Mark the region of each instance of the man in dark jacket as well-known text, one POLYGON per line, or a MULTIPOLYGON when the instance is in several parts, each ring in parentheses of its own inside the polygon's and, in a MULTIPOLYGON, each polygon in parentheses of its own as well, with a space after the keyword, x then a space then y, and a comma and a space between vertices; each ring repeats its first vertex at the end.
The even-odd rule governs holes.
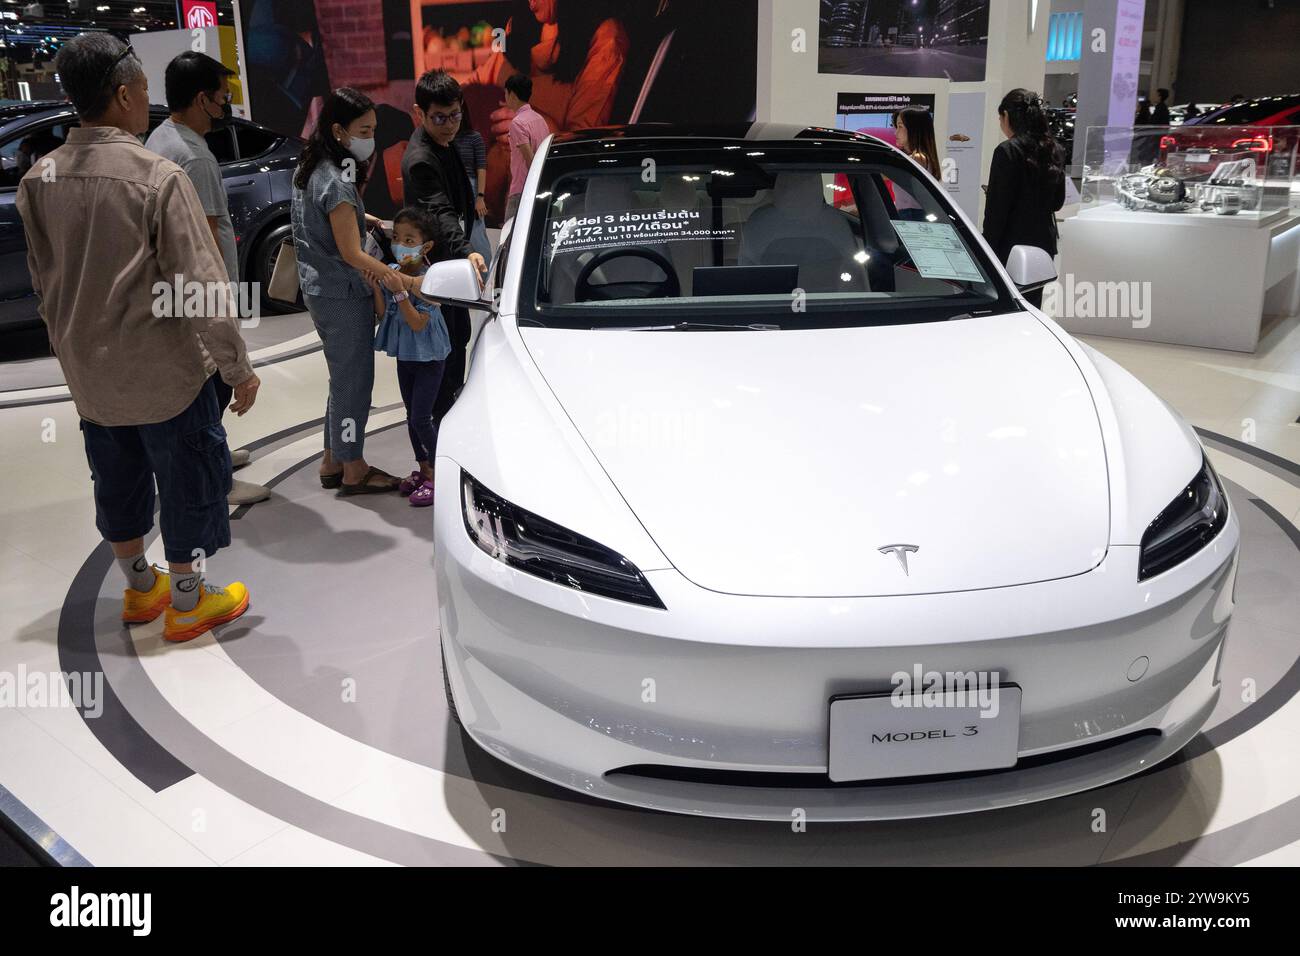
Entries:
MULTIPOLYGON (((433 256, 438 261, 467 257, 482 275, 487 269, 483 256, 473 250, 469 239, 477 214, 468 175, 453 144, 461 122, 461 90, 458 82, 443 70, 424 72, 416 85, 416 103, 412 112, 415 128, 402 161, 404 204, 425 209, 435 229, 433 256)), ((448 327, 452 349, 446 360, 442 382, 434 410, 434 422, 439 422, 453 403, 455 395, 464 382, 466 351, 471 332, 468 310, 444 306, 442 312, 448 327)))
POLYGON ((1170 126, 1171 118, 1168 102, 1170 91, 1165 88, 1161 88, 1156 91, 1158 99, 1152 110, 1152 124, 1159 126, 1170 126))

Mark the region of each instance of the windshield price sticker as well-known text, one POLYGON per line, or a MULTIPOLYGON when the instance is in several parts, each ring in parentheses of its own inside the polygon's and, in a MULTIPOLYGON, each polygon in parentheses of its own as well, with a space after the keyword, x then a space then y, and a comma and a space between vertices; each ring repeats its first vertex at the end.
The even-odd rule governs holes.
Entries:
POLYGON ((699 210, 659 210, 634 210, 574 217, 551 221, 550 256, 562 253, 575 253, 621 246, 640 246, 657 243, 735 238, 735 228, 713 229, 705 223, 699 210))
POLYGON ((923 277, 978 282, 984 281, 981 273, 952 225, 944 223, 891 220, 891 224, 902 241, 917 270, 923 277))

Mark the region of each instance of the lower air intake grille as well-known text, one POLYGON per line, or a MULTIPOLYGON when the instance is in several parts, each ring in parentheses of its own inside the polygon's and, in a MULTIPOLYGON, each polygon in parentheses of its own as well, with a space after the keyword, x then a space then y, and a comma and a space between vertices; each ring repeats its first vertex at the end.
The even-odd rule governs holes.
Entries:
POLYGON ((631 765, 608 771, 604 777, 631 776, 719 786, 777 789, 818 789, 883 787, 970 779, 1025 770, 1068 761, 1083 756, 1104 751, 1142 738, 1161 735, 1159 730, 1149 729, 1094 743, 1071 747, 1040 755, 1020 759, 1013 767, 961 773, 892 778, 866 781, 833 782, 823 772, 782 772, 715 769, 653 764, 631 765))

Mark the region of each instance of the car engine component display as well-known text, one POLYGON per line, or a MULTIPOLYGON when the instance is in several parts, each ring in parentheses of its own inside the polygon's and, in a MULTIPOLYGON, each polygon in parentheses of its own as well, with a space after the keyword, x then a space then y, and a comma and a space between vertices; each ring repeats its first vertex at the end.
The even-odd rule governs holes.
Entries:
POLYGON ((1205 183, 1195 185, 1196 200, 1200 209, 1213 212, 1218 215, 1233 215, 1243 210, 1254 210, 1259 208, 1262 190, 1256 176, 1256 166, 1252 160, 1243 159, 1220 163, 1205 183))
POLYGON ((1137 211, 1152 211, 1166 213, 1186 212, 1197 207, 1195 203, 1186 199, 1186 187, 1182 180, 1167 176, 1158 176, 1146 171, 1119 176, 1115 182, 1117 201, 1125 208, 1137 211))
POLYGON ((1182 180, 1167 176, 1156 175, 1152 178, 1147 187, 1148 198, 1153 202, 1160 204, 1180 203, 1185 197, 1186 193, 1185 185, 1182 180))
POLYGON ((1118 176, 1115 181, 1116 196, 1120 205, 1130 210, 1175 213, 1202 211, 1222 215, 1233 215, 1244 210, 1255 210, 1259 208, 1262 192, 1253 160, 1243 159, 1220 163, 1205 182, 1191 183, 1173 176, 1164 170, 1148 167, 1142 171, 1118 176))

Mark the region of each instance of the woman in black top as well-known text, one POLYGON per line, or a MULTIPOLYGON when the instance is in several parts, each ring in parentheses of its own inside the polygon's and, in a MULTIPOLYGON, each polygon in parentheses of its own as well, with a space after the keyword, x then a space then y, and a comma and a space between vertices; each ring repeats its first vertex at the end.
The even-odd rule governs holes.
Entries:
MULTIPOLYGON (((983 236, 1004 264, 1015 245, 1033 245, 1042 248, 1054 257, 1057 253, 1057 232, 1054 213, 1064 205, 1065 177, 1062 151, 1049 133, 1042 100, 1035 92, 1017 88, 1005 95, 998 108, 1002 131, 1007 138, 994 151, 987 191, 983 229, 983 236)), ((1042 290, 1024 295, 1032 305, 1041 306, 1042 290)))
POLYGON ((485 143, 481 135, 473 128, 470 111, 462 96, 461 107, 462 118, 460 128, 453 142, 470 181, 471 188, 475 194, 476 219, 471 229, 469 238, 472 248, 490 263, 492 255, 485 225, 486 210, 485 195, 487 164, 485 143))

